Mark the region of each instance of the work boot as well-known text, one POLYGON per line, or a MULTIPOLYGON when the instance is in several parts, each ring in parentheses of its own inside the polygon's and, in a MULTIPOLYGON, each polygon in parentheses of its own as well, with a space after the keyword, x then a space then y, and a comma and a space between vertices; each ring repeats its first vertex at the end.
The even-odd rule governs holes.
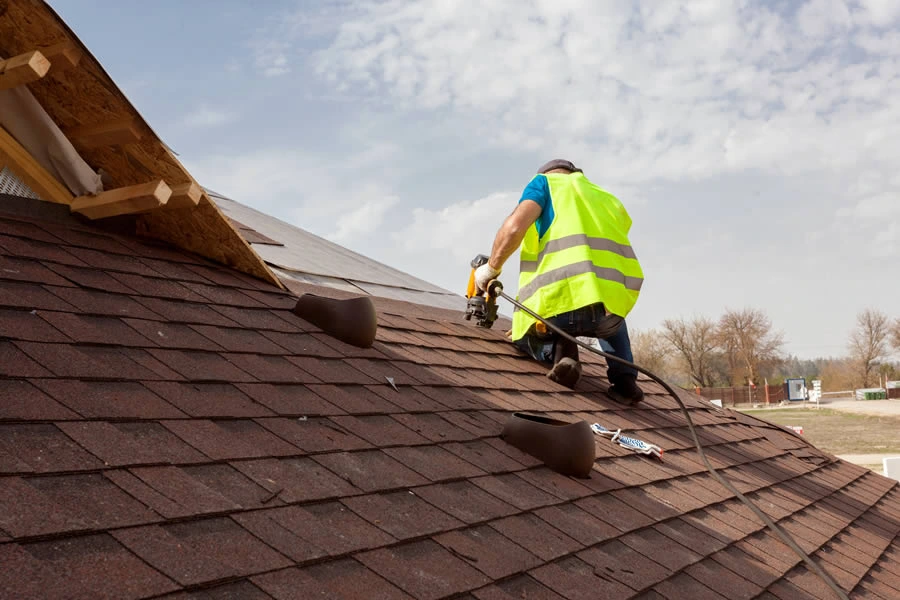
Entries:
POLYGON ((632 406, 637 404, 643 400, 644 392, 636 383, 636 375, 626 375, 618 378, 607 390, 607 395, 616 402, 628 406, 632 406))
POLYGON ((558 362, 554 366, 546 375, 550 380, 572 389, 574 389, 582 374, 582 366, 580 362, 568 357, 564 357, 558 362))

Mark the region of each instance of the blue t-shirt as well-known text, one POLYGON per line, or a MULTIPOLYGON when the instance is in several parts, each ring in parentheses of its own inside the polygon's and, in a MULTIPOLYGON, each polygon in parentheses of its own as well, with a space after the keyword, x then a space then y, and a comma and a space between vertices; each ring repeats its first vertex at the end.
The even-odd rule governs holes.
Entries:
POLYGON ((525 188, 519 201, 520 204, 523 200, 532 200, 541 206, 541 214, 535 224, 537 228, 539 238, 542 238, 548 229, 554 218, 554 212, 547 177, 543 174, 537 174, 525 188))

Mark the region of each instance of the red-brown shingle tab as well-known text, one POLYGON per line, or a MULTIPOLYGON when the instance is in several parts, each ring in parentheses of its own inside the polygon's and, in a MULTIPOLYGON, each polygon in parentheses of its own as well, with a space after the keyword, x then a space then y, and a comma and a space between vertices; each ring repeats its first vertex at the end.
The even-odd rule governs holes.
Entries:
POLYGON ((385 494, 372 494, 344 499, 342 503, 367 520, 390 534, 397 539, 408 539, 437 533, 463 525, 460 521, 428 503, 411 491, 401 491, 385 494))
POLYGON ((0 589, 21 591, 17 598, 136 598, 169 592, 179 588, 173 581, 151 567, 126 549, 109 535, 101 534, 67 539, 33 543, 20 546, 12 544, 0 546, 0 564, 5 565, 0 571, 0 589), (27 587, 20 586, 23 579, 28 579, 27 587))
POLYGON ((173 382, 146 382, 144 385, 158 396, 164 399, 187 415, 195 417, 260 417, 271 416, 274 414, 264 406, 255 402, 236 387, 228 384, 183 383, 173 382))
POLYGON ((419 600, 434 600, 453 594, 471 590, 489 582, 488 578, 446 549, 431 541, 423 541, 374 551, 360 555, 358 560, 419 600))
POLYGON ((413 600, 410 596, 358 562, 349 559, 298 569, 294 568, 264 575, 254 578, 254 582, 278 600, 312 600, 325 597, 337 600, 413 600))
POLYGON ((493 521, 489 525, 531 553, 548 562, 567 554, 573 553, 582 547, 581 544, 530 512, 519 515, 493 521))
POLYGON ((74 442, 57 427, 52 424, 0 424, 0 448, 8 454, 17 458, 24 465, 28 466, 19 472, 42 473, 46 472, 87 470, 99 468, 102 464, 97 458, 74 442))
POLYGON ((530 574, 547 587, 564 597, 571 600, 614 600, 618 598, 628 597, 632 590, 608 576, 602 571, 575 557, 571 557, 534 569, 530 574))
POLYGON ((40 421, 52 420, 79 419, 78 415, 51 398, 29 382, 18 380, 6 380, 0 387, 0 421, 11 420, 40 421))
POLYGON ((291 566, 290 560, 264 544, 230 519, 214 518, 186 523, 181 523, 165 526, 152 526, 118 530, 113 533, 117 540, 145 561, 182 585, 198 584, 241 575, 249 575, 291 566))
POLYGON ((14 343, 0 339, 0 375, 24 377, 39 377, 52 375, 49 371, 33 360, 14 343))
POLYGON ((140 384, 132 382, 113 382, 85 381, 62 379, 35 379, 35 384, 49 395, 75 412, 87 418, 120 419, 124 418, 139 419, 180 418, 186 415, 140 384))
POLYGON ((289 503, 330 498, 337 498, 356 493, 358 489, 347 479, 333 473, 315 461, 308 458, 297 458, 293 459, 273 459, 236 462, 233 466, 284 501, 289 503))
POLYGON ((501 579, 513 574, 522 572, 539 565, 544 561, 488 526, 479 526, 450 532, 435 537, 436 541, 449 550, 456 556, 464 560, 492 579, 501 579))
POLYGON ((383 490, 424 484, 428 481, 421 476, 381 451, 359 451, 324 454, 315 456, 314 460, 327 468, 354 486, 366 491, 383 490))
POLYGON ((468 481, 457 482, 438 484, 417 489, 416 492, 432 504, 466 523, 476 523, 510 515, 519 512, 516 508, 493 496, 468 481))

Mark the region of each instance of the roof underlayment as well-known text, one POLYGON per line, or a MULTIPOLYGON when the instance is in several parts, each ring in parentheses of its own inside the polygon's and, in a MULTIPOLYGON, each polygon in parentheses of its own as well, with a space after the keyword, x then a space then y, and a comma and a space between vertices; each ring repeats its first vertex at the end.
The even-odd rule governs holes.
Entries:
POLYGON ((206 190, 210 197, 228 217, 239 224, 238 229, 256 251, 282 280, 300 281, 360 293, 456 310, 464 310, 466 302, 463 296, 446 290, 348 249, 212 191, 206 190), (258 238, 253 232, 263 235, 259 242, 253 242, 258 238), (241 229, 240 224, 250 229, 241 229))

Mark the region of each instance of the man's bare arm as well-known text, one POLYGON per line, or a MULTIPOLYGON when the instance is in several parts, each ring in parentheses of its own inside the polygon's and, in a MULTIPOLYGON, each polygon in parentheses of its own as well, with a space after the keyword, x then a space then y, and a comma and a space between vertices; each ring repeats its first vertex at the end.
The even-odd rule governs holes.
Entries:
POLYGON ((539 204, 531 200, 523 200, 506 219, 499 230, 495 238, 490 259, 487 263, 493 268, 499 270, 520 245, 529 227, 533 225, 540 215, 542 210, 539 204))

